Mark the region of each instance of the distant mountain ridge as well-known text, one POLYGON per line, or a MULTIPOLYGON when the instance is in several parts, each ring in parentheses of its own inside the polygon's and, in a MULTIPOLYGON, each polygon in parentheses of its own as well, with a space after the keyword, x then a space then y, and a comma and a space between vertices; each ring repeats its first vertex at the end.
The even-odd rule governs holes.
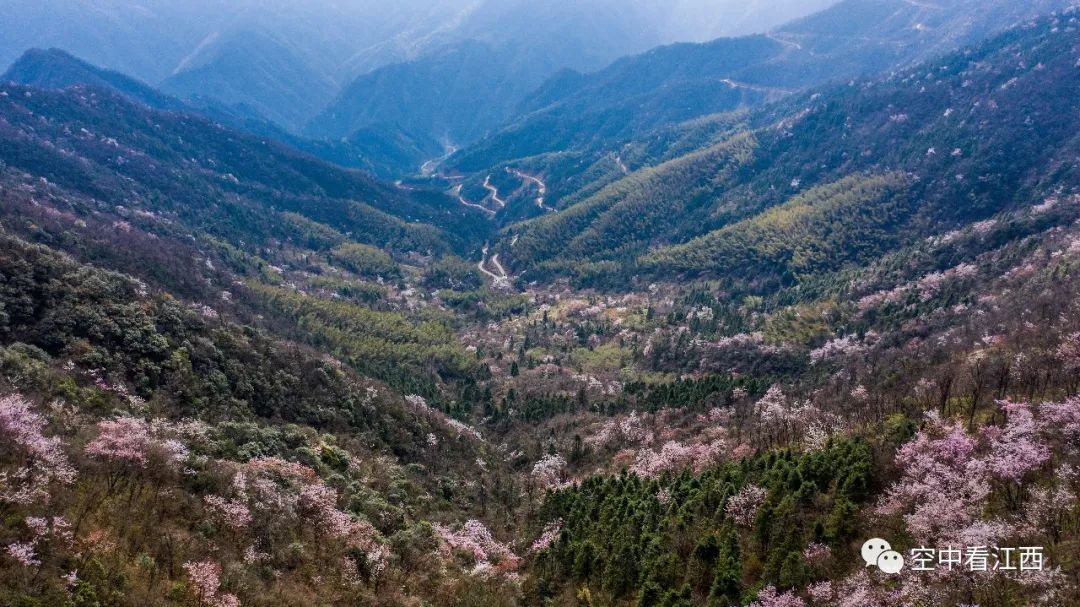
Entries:
POLYGON ((194 231, 207 230, 222 235, 236 231, 247 235, 234 239, 254 243, 283 229, 282 212, 328 222, 363 243, 401 252, 465 250, 473 244, 472 233, 485 227, 467 210, 448 198, 432 193, 406 191, 384 184, 362 172, 331 165, 279 143, 230 129, 197 115, 158 111, 132 102, 128 97, 106 89, 73 87, 55 91, 6 84, 0 113, 4 118, 0 142, 0 158, 7 168, 29 169, 54 184, 80 194, 113 201, 142 200, 147 212, 171 218, 172 226, 183 225, 194 231), (37 116, 50 116, 50 126, 33 125, 37 116))
POLYGON ((1036 0, 1032 2, 951 0, 934 3, 903 0, 845 0, 835 6, 782 27, 768 35, 662 47, 634 57, 625 58, 594 74, 563 73, 541 87, 522 104, 523 115, 476 144, 459 152, 449 165, 465 172, 483 170, 501 163, 548 152, 587 149, 598 140, 607 144, 654 127, 773 100, 776 95, 831 81, 902 67, 975 42, 1025 20, 1073 5, 1073 0, 1036 0))
POLYGON ((135 79, 115 71, 102 69, 83 61, 60 49, 30 49, 19 58, 3 75, 0 80, 16 82, 45 89, 62 89, 77 84, 112 89, 153 108, 165 110, 185 110, 189 107, 181 101, 135 79))
POLYGON ((0 79, 45 89, 59 90, 82 85, 114 91, 156 110, 197 114, 258 136, 271 138, 328 161, 352 168, 360 168, 387 179, 416 172, 424 161, 444 153, 439 142, 406 131, 394 125, 382 124, 359 130, 347 138, 331 141, 312 141, 288 133, 266 118, 257 109, 242 104, 228 105, 216 99, 194 95, 183 101, 121 73, 96 67, 59 49, 31 49, 12 65, 0 79))
MULTIPOLYGON (((729 0, 719 4, 685 0, 674 8, 659 0, 588 0, 580 3, 561 0, 430 0, 355 0, 343 3, 237 0, 230 2, 152 0, 11 0, 0 28, 0 65, 13 61, 30 47, 60 47, 89 61, 143 80, 185 101, 255 108, 261 116, 295 135, 353 81, 386 66, 396 65, 404 88, 399 89, 383 81, 372 95, 377 112, 344 104, 332 114, 369 113, 370 117, 348 123, 352 130, 331 132, 330 139, 349 138, 357 129, 395 123, 408 131, 433 122, 437 127, 417 135, 438 138, 447 132, 463 137, 487 130, 508 118, 507 112, 530 90, 561 67, 595 70, 619 56, 715 30, 773 25, 834 0, 814 0, 811 6, 788 2, 781 7, 746 6, 729 0), (468 69, 508 76, 486 81, 495 87, 486 98, 474 94, 471 108, 454 84, 432 77, 429 62, 455 70, 464 82, 480 78, 460 71, 468 69), (472 115, 462 125, 451 124, 439 110, 426 107, 402 121, 392 103, 405 97, 410 90, 419 90, 423 99, 438 97, 450 101, 449 105, 472 115), (468 41, 493 49, 482 64, 460 57, 457 64, 446 57, 468 41), (738 16, 726 21, 720 16, 737 11, 738 16)), ((313 129, 325 133, 333 124, 313 129)))
MULTIPOLYGON (((382 122, 395 122, 412 131, 421 132, 459 144, 471 142, 518 114, 518 104, 545 80, 563 69, 596 70, 626 54, 642 51, 672 40, 685 39, 674 32, 690 31, 688 16, 712 11, 719 21, 723 15, 741 10, 746 21, 732 20, 726 27, 742 32, 740 23, 761 23, 758 19, 778 19, 780 15, 810 12, 810 8, 765 9, 740 7, 732 3, 713 4, 711 10, 686 1, 678 7, 648 1, 596 0, 585 3, 569 3, 559 0, 521 1, 482 3, 463 20, 457 31, 435 38, 443 40, 411 61, 389 65, 361 75, 343 88, 335 100, 304 128, 307 135, 333 138, 347 135, 356 129, 382 122), (669 25, 671 20, 679 21, 680 26, 669 25)), ((832 0, 819 0, 811 6, 830 4, 832 0)))
POLYGON ((329 102, 337 88, 336 82, 311 66, 294 46, 278 38, 256 30, 241 30, 233 33, 211 49, 203 51, 202 63, 185 67, 162 82, 161 89, 181 98, 210 97, 228 105, 244 104, 255 108, 261 116, 294 132, 311 115, 329 102))

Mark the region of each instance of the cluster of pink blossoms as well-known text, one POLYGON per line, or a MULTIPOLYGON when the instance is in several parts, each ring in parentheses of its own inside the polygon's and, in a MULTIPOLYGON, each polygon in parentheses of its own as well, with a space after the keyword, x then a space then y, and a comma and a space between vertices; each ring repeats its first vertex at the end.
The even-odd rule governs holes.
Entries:
POLYGON ((978 444, 958 423, 950 425, 931 415, 927 428, 898 451, 896 459, 903 467, 903 478, 891 488, 877 509, 878 514, 886 516, 903 513, 908 530, 919 541, 927 545, 957 540, 976 521, 984 500, 990 492, 985 463, 974 455, 978 444))
POLYGON ((992 442, 987 459, 988 472, 998 479, 1018 484, 1030 473, 1045 464, 1050 459, 1050 450, 1040 439, 1032 410, 1029 405, 1006 402, 1000 404, 1007 415, 1007 422, 999 437, 992 442))
POLYGON ((234 529, 242 529, 248 527, 251 523, 253 518, 250 510, 245 503, 234 500, 228 500, 220 496, 211 495, 203 498, 207 508, 212 514, 216 518, 228 527, 234 529))
MULTIPOLYGON (((1050 425, 1037 420, 1030 405, 1002 401, 1000 405, 1008 420, 1003 427, 987 427, 977 436, 969 435, 959 423, 950 424, 931 414, 925 427, 914 439, 899 450, 896 459, 903 469, 902 479, 891 487, 877 509, 879 515, 903 514, 908 530, 916 539, 929 545, 951 542, 969 545, 991 544, 1009 532, 1010 526, 1003 520, 981 520, 986 500, 996 483, 1020 487, 1031 474, 1045 466, 1050 458, 1049 438, 1068 432, 1068 426, 1050 425)), ((1059 413, 1062 409, 1047 409, 1059 413)))
POLYGON ((841 357, 847 358, 862 354, 866 349, 861 340, 856 336, 849 335, 841 338, 834 339, 826 343, 822 346, 810 352, 810 360, 811 364, 817 364, 830 359, 841 357))
POLYGON ((775 587, 769 586, 764 589, 759 593, 755 602, 751 603, 751 607, 806 607, 805 601, 793 593, 789 592, 779 593, 775 587))
POLYGON ((1040 428, 1045 432, 1057 434, 1061 436, 1064 446, 1073 451, 1080 451, 1080 398, 1073 398, 1060 403, 1048 403, 1039 406, 1039 420, 1040 428))
POLYGON ((124 416, 109 420, 102 421, 97 424, 98 436, 86 446, 85 453, 93 458, 139 468, 145 468, 151 463, 160 463, 170 467, 178 467, 189 457, 189 451, 182 439, 198 434, 201 430, 197 424, 172 424, 163 420, 148 421, 134 417, 124 416))
POLYGON ((457 552, 468 553, 475 562, 473 573, 477 575, 499 574, 510 575, 515 573, 520 563, 520 559, 508 545, 496 540, 488 528, 481 521, 471 520, 464 524, 459 531, 439 524, 434 526, 437 535, 441 541, 445 555, 450 556, 457 552))
POLYGON ((222 569, 219 563, 212 561, 205 561, 201 562, 187 562, 183 566, 187 574, 193 590, 197 598, 204 607, 240 607, 240 602, 235 595, 227 593, 221 593, 220 587, 221 583, 220 577, 222 569))
POLYGON ((68 549, 72 548, 74 544, 74 537, 70 524, 63 516, 50 518, 40 517, 30 517, 26 518, 26 524, 32 533, 32 537, 27 541, 15 542, 4 548, 8 555, 25 567, 39 567, 42 563, 38 556, 38 550, 42 544, 50 543, 68 549))
POLYGON ((567 461, 561 456, 556 454, 549 454, 540 459, 534 466, 531 472, 530 477, 540 489, 556 488, 560 488, 565 485, 567 461))
POLYGON ((28 401, 19 395, 0 396, 0 453, 4 453, 6 461, 16 462, 14 467, 0 468, 0 501, 24 505, 49 500, 49 488, 54 484, 71 484, 76 476, 76 472, 63 451, 62 441, 57 437, 45 437, 44 432, 47 422, 43 417, 32 410, 28 401))
POLYGON ((721 460, 728 452, 727 443, 721 439, 708 442, 686 443, 675 441, 667 441, 659 450, 645 449, 637 453, 636 460, 629 470, 640 476, 648 478, 657 476, 666 471, 691 469, 699 473, 709 466, 721 460))
POLYGON ((347 546, 364 551, 370 570, 376 575, 386 567, 387 550, 378 540, 378 533, 367 521, 357 520, 337 507, 338 492, 326 485, 312 468, 277 458, 256 458, 241 466, 233 480, 234 500, 219 499, 207 500, 212 512, 218 517, 226 515, 217 505, 227 506, 236 517, 235 523, 245 522, 245 526, 310 525, 327 537, 343 541, 347 546))
POLYGON ((751 526, 759 510, 767 496, 767 490, 759 486, 753 485, 746 485, 735 495, 729 498, 725 507, 725 512, 732 517, 736 524, 745 527, 751 526))
POLYGON ((483 437, 477 429, 465 423, 447 416, 443 412, 431 407, 423 397, 418 395, 406 395, 404 399, 409 408, 415 412, 441 421, 459 436, 467 435, 482 441, 483 437))
POLYGON ((561 533, 563 526, 563 521, 559 519, 547 525, 539 537, 533 543, 530 548, 531 552, 541 552, 547 549, 557 541, 561 533))
POLYGON ((600 424, 584 441, 589 445, 598 448, 604 448, 614 445, 636 444, 640 443, 651 444, 655 437, 654 433, 646 426, 652 422, 653 415, 647 414, 640 414, 635 411, 627 416, 620 418, 609 419, 600 424))

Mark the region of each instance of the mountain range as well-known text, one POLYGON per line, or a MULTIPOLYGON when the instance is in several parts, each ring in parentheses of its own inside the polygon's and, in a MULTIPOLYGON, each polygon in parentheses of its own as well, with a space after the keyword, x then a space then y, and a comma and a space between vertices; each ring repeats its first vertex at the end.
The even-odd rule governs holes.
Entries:
MULTIPOLYGON (((41 6, 85 17, 70 42, 176 17, 176 31, 161 41, 183 57, 127 55, 131 76, 57 49, 24 52, 0 83, 0 604, 12 605, 242 607, 295 605, 753 607, 1080 605, 1080 155, 1080 9, 1056 0, 848 0, 780 26, 753 15, 779 16, 755 1, 719 23, 701 2, 596 4, 618 14, 581 13, 578 3, 377 3, 189 5, 143 2, 136 17, 121 0, 41 6), (867 567, 874 544, 903 559, 931 546, 1025 549, 1024 571, 867 567), (658 47, 607 63, 603 56, 665 34, 681 18, 701 37, 759 26, 770 32, 658 47), (549 61, 528 87, 516 78, 542 55, 549 61), (369 86, 307 89, 296 79, 340 84, 357 78, 369 86), (338 100, 312 122, 305 115, 328 93, 338 100), (337 34, 352 29, 369 44, 360 51, 337 34), (471 106, 490 88, 512 94, 471 106), (319 47, 332 68, 309 70, 319 47), (198 81, 215 82, 222 92, 203 96, 198 81), (202 14, 206 29, 181 18, 202 14)), ((20 5, 27 32, 47 17, 20 5)))
POLYGON ((411 134, 391 126, 360 129, 347 138, 333 141, 315 141, 293 135, 261 117, 263 113, 241 104, 227 105, 213 98, 200 97, 184 100, 165 94, 133 78, 88 64, 58 49, 27 51, 0 79, 58 91, 78 84, 114 91, 153 109, 196 114, 250 133, 284 143, 313 155, 346 167, 359 168, 387 179, 417 168, 426 160, 441 154, 443 149, 439 142, 411 134))
MULTIPOLYGON (((339 132, 333 121, 319 120, 308 130, 345 138, 361 128, 385 128, 401 117, 394 101, 408 99, 409 90, 420 86, 423 99, 450 96, 454 83, 435 76, 448 69, 464 81, 482 79, 484 73, 507 89, 473 106, 481 108, 471 120, 488 129, 508 117, 506 110, 553 72, 561 68, 596 69, 619 56, 670 41, 764 27, 810 11, 822 2, 778 8, 748 7, 732 22, 715 23, 717 15, 727 14, 727 7, 683 2, 675 12, 655 0, 639 0, 631 3, 594 0, 575 8, 564 3, 480 2, 457 0, 397 2, 392 7, 368 0, 346 3, 298 2, 175 3, 162 0, 136 3, 123 0, 46 3, 14 2, 5 21, 19 27, 1 31, 0 64, 8 64, 30 47, 57 47, 96 65, 126 73, 187 101, 245 107, 286 131, 297 133, 338 97, 334 113, 366 111, 355 107, 342 107, 372 80, 355 81, 383 67, 394 66, 393 74, 406 74, 398 90, 383 77, 383 89, 364 94, 387 98, 378 112, 348 121, 348 132, 339 132), (463 45, 479 45, 499 53, 479 59, 460 56, 463 45), (716 26, 702 29, 703 16, 710 16, 716 26)), ((438 125, 438 129, 417 134, 438 139, 445 135, 446 119, 435 114, 417 123, 438 125)), ((454 125, 453 134, 476 136, 467 127, 454 125)), ((401 123, 403 129, 415 132, 415 124, 401 123)))
POLYGON ((646 129, 719 112, 755 106, 806 87, 899 68, 983 39, 991 33, 1070 4, 1067 0, 1043 0, 1021 3, 996 2, 988 4, 963 0, 923 3, 900 0, 846 0, 821 12, 783 26, 766 35, 717 40, 706 44, 684 44, 658 48, 639 56, 625 58, 594 74, 565 72, 547 82, 522 103, 520 116, 460 154, 448 166, 467 172, 486 169, 507 162, 554 151, 614 149, 613 143, 646 129))

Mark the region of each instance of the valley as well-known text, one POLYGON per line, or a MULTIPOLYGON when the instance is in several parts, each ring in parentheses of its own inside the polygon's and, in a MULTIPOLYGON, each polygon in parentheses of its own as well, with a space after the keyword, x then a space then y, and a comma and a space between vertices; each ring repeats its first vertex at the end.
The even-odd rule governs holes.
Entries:
MULTIPOLYGON (((55 50, 27 52, 0 81, 0 604, 22 607, 277 607, 287 605, 689 607, 1080 606, 1080 15, 1069 2, 847 0, 784 17, 756 2, 698 29, 771 17, 765 33, 667 45, 659 25, 708 6, 544 3, 443 2, 313 13, 288 29, 272 18, 249 37, 223 24, 166 91, 55 50), (964 559, 928 572, 913 567, 914 550, 1038 547, 1023 569, 970 568, 964 559), (898 573, 868 565, 864 541, 880 537, 908 561, 898 573), (218 77, 243 96, 214 100, 190 95, 218 77), (253 113, 244 100, 251 78, 266 86, 253 113), (371 39, 361 52, 345 42, 353 29, 371 39)), ((257 22, 257 11, 232 16, 239 25, 257 22)))

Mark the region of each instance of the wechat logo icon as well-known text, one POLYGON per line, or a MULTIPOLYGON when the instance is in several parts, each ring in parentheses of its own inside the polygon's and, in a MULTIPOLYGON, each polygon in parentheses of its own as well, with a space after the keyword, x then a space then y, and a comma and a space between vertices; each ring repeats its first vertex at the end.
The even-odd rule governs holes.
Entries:
POLYGON ((900 573, 904 567, 904 558, 900 553, 893 551, 889 542, 879 538, 874 538, 864 543, 861 552, 862 557, 868 567, 874 566, 886 574, 894 575, 900 573))

